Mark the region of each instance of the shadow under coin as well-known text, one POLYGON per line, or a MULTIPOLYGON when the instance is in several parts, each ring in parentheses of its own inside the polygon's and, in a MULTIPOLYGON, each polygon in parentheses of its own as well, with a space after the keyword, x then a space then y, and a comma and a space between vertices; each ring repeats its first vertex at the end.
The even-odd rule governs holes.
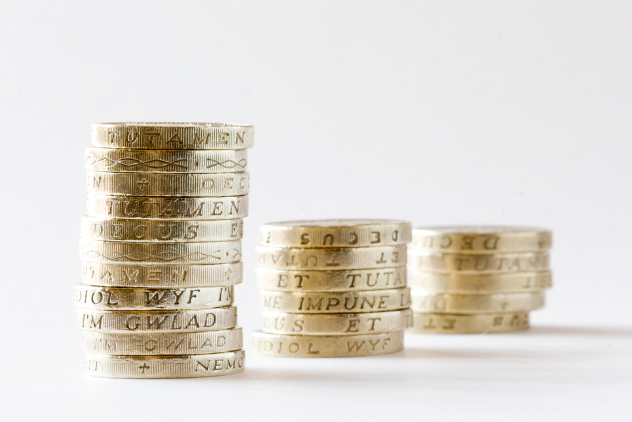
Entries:
POLYGON ((260 368, 250 368, 241 375, 241 378, 250 382, 271 382, 312 383, 317 382, 324 383, 333 381, 336 382, 362 383, 373 380, 376 376, 363 372, 352 372, 348 370, 353 366, 349 365, 346 372, 340 370, 335 372, 324 369, 321 371, 307 371, 303 368, 281 369, 277 367, 268 369, 260 368))
POLYGON ((370 378, 361 373, 346 372, 338 371, 334 372, 325 368, 321 371, 316 368, 309 370, 305 368, 292 368, 282 369, 278 367, 264 368, 256 367, 258 368, 246 367, 245 371, 241 373, 218 377, 206 377, 174 379, 170 381, 174 382, 178 381, 183 382, 218 382, 220 381, 228 384, 246 382, 269 382, 300 383, 302 382, 309 383, 317 382, 324 383, 328 381, 358 383, 365 382, 370 378))
MULTIPOLYGON (((447 349, 425 348, 407 348, 401 355, 402 358, 417 359, 441 359, 452 360, 456 359, 473 360, 513 360, 564 359, 568 359, 569 351, 550 352, 544 351, 523 351, 501 350, 465 350, 447 349)), ((593 355, 592 353, 583 351, 573 351, 573 356, 577 357, 581 356, 586 357, 593 355)))
POLYGON ((625 337, 632 340, 632 327, 585 327, 563 326, 533 326, 530 330, 524 331, 522 334, 536 336, 548 336, 593 337, 601 336, 608 337, 625 337))

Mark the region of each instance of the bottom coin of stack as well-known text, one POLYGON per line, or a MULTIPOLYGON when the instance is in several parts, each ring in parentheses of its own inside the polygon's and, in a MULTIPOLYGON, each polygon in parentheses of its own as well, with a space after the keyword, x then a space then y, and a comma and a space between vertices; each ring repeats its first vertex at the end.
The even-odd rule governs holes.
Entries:
POLYGON ((237 326, 237 311, 233 305, 233 286, 176 289, 104 287, 82 284, 75 286, 75 301, 78 313, 78 325, 83 331, 83 348, 86 353, 85 370, 93 376, 116 378, 167 378, 204 377, 226 375, 242 372, 244 368, 242 329, 237 326))
POLYGON ((552 286, 548 252, 552 242, 552 232, 543 229, 512 227, 429 227, 413 229, 413 240, 409 255, 410 283, 412 291, 413 326, 410 332, 441 334, 474 334, 512 332, 529 328, 529 312, 543 307, 545 302, 544 291, 552 286))
POLYGON ((404 346, 404 330, 412 325, 412 313, 410 309, 410 292, 406 285, 406 245, 410 240, 411 225, 404 221, 380 220, 324 220, 271 223, 261 227, 262 246, 257 247, 256 284, 261 291, 263 314, 263 331, 253 333, 253 351, 259 355, 279 357, 346 357, 389 354, 401 351, 404 346))

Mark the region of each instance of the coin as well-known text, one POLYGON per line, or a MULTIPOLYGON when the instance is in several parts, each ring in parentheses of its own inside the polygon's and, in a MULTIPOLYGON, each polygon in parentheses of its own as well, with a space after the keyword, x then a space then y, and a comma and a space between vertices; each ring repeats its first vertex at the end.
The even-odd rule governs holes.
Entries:
POLYGON ((300 336, 273 334, 269 334, 257 331, 253 333, 253 351, 257 354, 272 357, 309 357, 313 358, 324 357, 348 357, 389 354, 403 350, 404 344, 404 331, 399 331, 381 334, 329 336, 300 336))
POLYGON ((232 352, 211 354, 168 356, 111 356, 95 354, 85 354, 85 369, 87 374, 96 377, 117 378, 185 378, 209 377, 238 374, 244 371, 245 355, 243 350, 232 352))
POLYGON ((409 308, 405 310, 381 312, 350 314, 297 314, 277 312, 263 312, 263 331, 267 333, 276 334, 305 335, 346 335, 380 333, 387 333, 395 331, 400 331, 412 326, 412 312, 409 308))
POLYGON ((81 225, 81 237, 87 239, 110 241, 143 242, 151 241, 162 242, 214 242, 236 240, 243 238, 243 219, 207 221, 187 220, 172 221, 158 220, 116 219, 110 219, 94 217, 83 217, 81 225))
POLYGON ((183 288, 196 287, 206 287, 233 286, 242 282, 243 274, 243 263, 239 262, 228 264, 202 265, 154 265, 132 264, 109 264, 82 262, 82 281, 86 284, 98 286, 123 287, 183 288))
POLYGON ((473 315, 451 314, 423 313, 414 312, 413 317, 414 323, 413 328, 408 332, 417 333, 448 334, 477 334, 498 333, 524 330, 529 328, 529 314, 525 312, 497 313, 491 314, 479 314, 473 315))
POLYGON ((284 222, 268 223, 260 227, 261 244, 266 246, 281 247, 316 248, 385 246, 404 245, 411 241, 411 223, 399 220, 358 219, 334 220, 290 221, 284 222))
POLYGON ((395 289, 351 292, 281 292, 260 290, 261 300, 263 310, 296 313, 361 313, 405 309, 410 306, 410 289, 406 288, 395 289))
POLYGON ((257 268, 271 269, 306 270, 332 270, 386 268, 406 265, 406 245, 381 247, 362 248, 316 249, 278 248, 259 246, 255 248, 257 268))
POLYGON ((489 274, 467 273, 437 273, 425 272, 411 273, 409 280, 410 287, 428 292, 465 293, 499 293, 516 292, 537 291, 552 288, 552 275, 550 271, 534 272, 496 273, 489 274))
POLYGON ((233 287, 210 287, 161 289, 103 287, 78 284, 75 288, 75 304, 77 308, 99 310, 157 310, 213 308, 233 305, 233 287))
POLYGON ((174 264, 221 264, 237 262, 241 260, 241 240, 221 242, 188 243, 128 242, 107 242, 96 240, 80 239, 80 257, 84 262, 107 263, 132 263, 155 264, 169 263, 174 264))
POLYGON ((432 254, 419 252, 411 250, 408 254, 409 268, 414 272, 424 271, 435 272, 467 272, 490 273, 527 272, 540 271, 549 269, 549 255, 545 253, 527 253, 474 255, 445 253, 439 254, 432 254))
POLYGON ((87 148, 85 156, 86 170, 120 172, 151 172, 200 173, 244 172, 247 168, 247 150, 178 151, 168 150, 128 150, 101 148, 87 148))
POLYGON ((255 269, 255 283, 258 288, 264 290, 287 291, 343 291, 378 290, 405 287, 407 283, 406 266, 377 269, 320 271, 298 270, 279 270, 255 269))
POLYGON ((87 195, 87 214, 94 217, 107 218, 133 218, 171 220, 219 220, 245 218, 248 214, 248 195, 208 198, 199 197, 179 198, 107 196, 97 195, 87 195))
POLYGON ((243 347, 243 335, 241 327, 224 330, 189 333, 127 333, 123 334, 101 333, 84 331, 82 336, 83 342, 83 348, 86 353, 92 353, 112 355, 185 355, 217 353, 239 350, 243 347))
POLYGON ((214 330, 223 330, 235 327, 237 323, 237 309, 233 307, 225 307, 223 308, 169 311, 110 311, 77 309, 77 318, 78 326, 82 329, 94 332, 124 333, 143 332, 196 332, 214 330))
POLYGON ((235 173, 201 174, 193 173, 120 173, 87 171, 87 186, 88 194, 137 196, 196 197, 220 197, 246 195, 249 190, 249 172, 235 173))
POLYGON ((241 149, 252 148, 254 144, 254 126, 248 125, 213 123, 173 123, 135 122, 133 123, 104 123, 92 125, 92 145, 97 147, 133 149, 159 149, 168 150, 195 149, 208 150, 241 149))
POLYGON ((465 227, 421 227, 413 229, 413 240, 410 248, 436 253, 441 252, 451 252, 464 254, 473 253, 488 253, 545 252, 552 246, 552 232, 545 229, 525 227, 487 227, 467 226, 465 227))
POLYGON ((498 294, 463 294, 429 293, 413 291, 411 295, 412 300, 411 307, 415 312, 452 313, 483 313, 506 312, 529 311, 538 309, 544 306, 545 296, 543 292, 514 293, 498 294))

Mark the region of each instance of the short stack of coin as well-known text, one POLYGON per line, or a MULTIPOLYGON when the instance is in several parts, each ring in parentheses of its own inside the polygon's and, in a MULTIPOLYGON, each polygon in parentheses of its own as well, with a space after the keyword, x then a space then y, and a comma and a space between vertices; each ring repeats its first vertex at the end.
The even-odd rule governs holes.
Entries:
POLYGON ((404 330, 412 325, 412 313, 410 309, 410 291, 406 285, 406 245, 411 239, 411 224, 405 221, 383 220, 321 220, 271 223, 261 226, 261 246, 256 247, 256 285, 260 289, 263 312, 263 331, 253 333, 253 348, 256 354, 279 357, 341 357, 375 355, 394 353, 403 350, 404 330))
POLYGON ((494 333, 518 331, 529 328, 529 312, 543 307, 545 302, 544 291, 552 286, 552 276, 549 266, 549 252, 552 242, 552 233, 544 229, 516 227, 422 227, 413 229, 413 239, 409 253, 409 278, 412 291, 412 308, 414 312, 414 325, 411 332, 459 334, 494 333))
POLYGON ((86 357, 85 367, 88 374, 101 377, 124 378, 170 378, 203 377, 235 374, 243 371, 244 361, 242 330, 237 325, 237 311, 233 305, 233 286, 242 282, 241 243, 244 218, 247 214, 249 182, 246 149, 253 146, 254 130, 252 126, 196 123, 114 123, 92 125, 92 147, 86 150, 86 167, 88 171, 88 215, 82 221, 80 252, 83 265, 83 283, 75 286, 75 298, 86 357))

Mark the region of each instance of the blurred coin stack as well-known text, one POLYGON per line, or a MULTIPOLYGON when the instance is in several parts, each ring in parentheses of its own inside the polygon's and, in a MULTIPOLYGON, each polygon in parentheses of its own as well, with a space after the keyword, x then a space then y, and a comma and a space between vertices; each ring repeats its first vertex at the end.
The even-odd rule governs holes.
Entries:
POLYGON ((237 325, 237 311, 233 305, 233 286, 242 282, 241 245, 243 218, 247 215, 249 180, 246 149, 253 147, 254 131, 252 126, 197 123, 115 123, 92 125, 92 147, 86 150, 86 167, 88 171, 88 216, 82 219, 80 249, 83 283, 75 286, 75 301, 86 354, 85 369, 92 376, 120 378, 169 378, 202 377, 236 374, 243 371, 244 361, 242 330, 237 325))
POLYGON ((408 254, 414 318, 412 332, 465 334, 510 332, 527 329, 529 325, 529 312, 543 307, 545 302, 544 291, 552 286, 552 276, 549 266, 549 252, 552 242, 552 232, 543 229, 514 227, 424 227, 413 229, 413 240, 408 254))
POLYGON ((256 354, 279 357, 338 357, 376 355, 398 352, 403 349, 404 330, 412 325, 412 313, 410 309, 410 292, 406 285, 406 245, 411 239, 411 227, 409 222, 388 220, 324 220, 271 223, 261 226, 261 246, 256 247, 256 285, 260 289, 263 312, 263 331, 253 333, 253 348, 256 354))

